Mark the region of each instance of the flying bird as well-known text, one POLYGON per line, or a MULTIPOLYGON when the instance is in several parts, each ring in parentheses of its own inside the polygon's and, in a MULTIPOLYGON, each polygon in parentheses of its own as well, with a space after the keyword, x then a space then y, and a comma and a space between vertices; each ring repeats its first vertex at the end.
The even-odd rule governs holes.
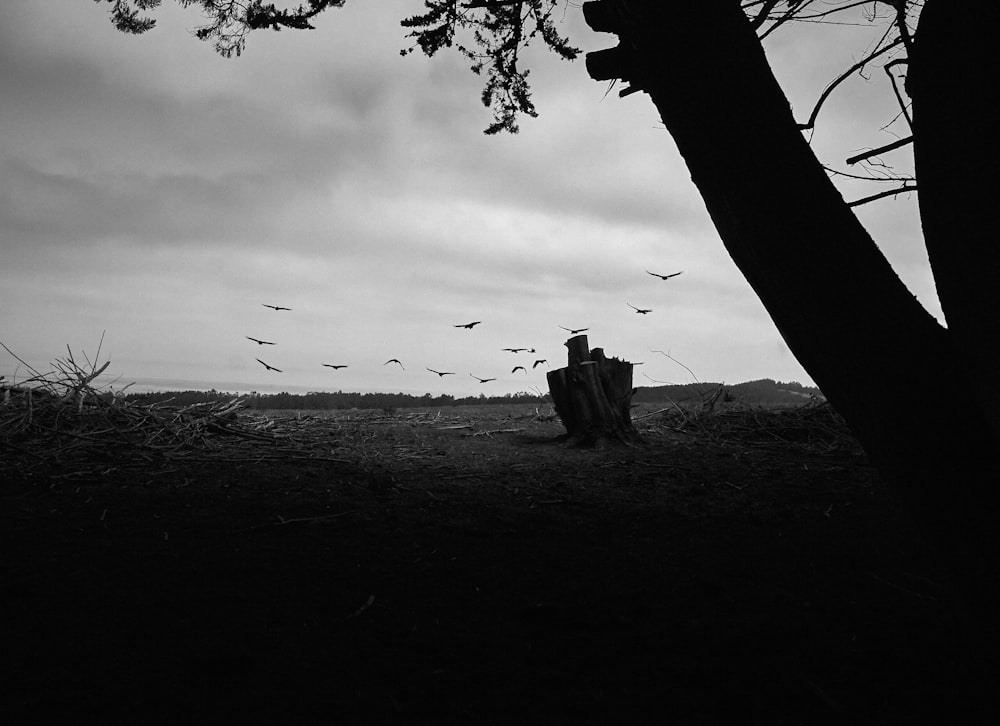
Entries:
POLYGON ((665 275, 648 271, 646 270, 647 274, 658 277, 663 280, 667 280, 674 277, 684 273, 682 271, 665 275))
POLYGON ((465 324, 454 325, 453 327, 471 329, 475 326, 481 323, 481 321, 476 321, 465 324))
POLYGON ((276 311, 286 310, 288 311, 293 310, 290 308, 281 306, 265 304, 261 304, 264 306, 272 309, 276 311))
POLYGON ((470 373, 470 376, 477 379, 480 383, 484 383, 497 380, 494 378, 480 378, 470 373))
POLYGON ((436 374, 440 377, 442 377, 446 375, 454 375, 454 372, 441 372, 433 369, 427 368, 425 368, 429 371, 436 374))
POLYGON ((572 329, 566 328, 562 326, 557 326, 573 335, 577 335, 578 334, 589 330, 589 328, 576 329, 572 329))
POLYGON ((276 343, 257 339, 249 336, 244 336, 248 339, 260 345, 274 345, 276 343))
POLYGON ((342 364, 338 365, 330 364, 322 364, 323 366, 328 367, 329 367, 336 370, 339 369, 349 367, 346 365, 342 364))
POLYGON ((544 363, 547 364, 547 360, 545 359, 540 359, 535 361, 532 367, 533 369, 539 365, 544 363))
POLYGON ((511 371, 512 374, 518 370, 523 370, 526 374, 527 372, 524 366, 515 366, 511 371))
POLYGON ((643 314, 643 315, 647 314, 653 310, 651 309, 643 309, 633 306, 629 303, 627 303, 627 305, 635 310, 637 314, 643 314))
POLYGON ((257 358, 256 360, 264 366, 268 371, 282 372, 281 370, 276 368, 257 358))
POLYGON ((382 365, 387 365, 390 363, 394 363, 398 364, 401 368, 405 370, 405 368, 401 362, 397 359, 393 358, 388 360, 382 365))
POLYGON ((527 351, 527 349, 525 348, 504 348, 503 351, 511 352, 513 353, 517 353, 527 351))

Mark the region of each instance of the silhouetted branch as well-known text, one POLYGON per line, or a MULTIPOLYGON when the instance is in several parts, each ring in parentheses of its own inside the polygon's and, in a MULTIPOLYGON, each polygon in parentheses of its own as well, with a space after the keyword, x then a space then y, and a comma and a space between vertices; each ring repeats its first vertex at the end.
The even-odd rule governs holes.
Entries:
POLYGON ((888 3, 896 9, 896 26, 904 45, 908 52, 912 51, 913 42, 913 38, 906 21, 907 21, 906 13, 908 4, 907 0, 895 0, 888 3))
POLYGON ((913 177, 909 176, 883 176, 879 177, 869 176, 863 176, 856 174, 851 174, 837 170, 825 165, 822 165, 823 170, 830 174, 850 179, 868 182, 908 183, 914 181, 913 177))
POLYGON ((844 161, 849 165, 853 165, 858 162, 868 159, 879 154, 894 150, 901 147, 912 143, 914 137, 912 135, 907 137, 869 151, 848 158, 844 161))
MULTIPOLYGON (((560 32, 551 18, 560 0, 424 0, 425 13, 404 19, 401 26, 412 29, 408 36, 415 39, 414 45, 402 51, 405 56, 418 46, 429 56, 446 47, 453 47, 472 62, 471 68, 476 75, 487 70, 487 79, 481 99, 494 113, 494 122, 486 129, 486 133, 517 132, 517 115, 537 116, 527 81, 528 71, 518 68, 519 53, 536 38, 563 59, 574 59, 579 53, 560 32), (455 41, 458 31, 467 31, 470 38, 467 46, 455 41)), ((312 20, 325 10, 342 7, 347 0, 303 0, 297 5, 283 9, 265 0, 176 0, 183 7, 198 6, 208 23, 196 28, 195 36, 201 40, 212 41, 216 51, 225 57, 242 54, 251 30, 313 29, 312 20)), ((160 0, 94 0, 111 4, 111 21, 122 32, 143 33, 154 27, 155 21, 148 15, 160 5, 160 0)))
POLYGON ((902 114, 906 120, 909 127, 912 129, 912 120, 909 115, 906 102, 905 102, 897 84, 897 77, 891 72, 893 67, 900 65, 907 65, 909 61, 905 57, 888 62, 883 68, 890 80, 894 94, 900 107, 902 114))
MULTIPOLYGON (((751 21, 751 25, 755 30, 761 27, 768 18, 770 13, 778 3, 781 0, 765 0, 759 4, 762 6, 758 13, 751 21)), ((745 10, 749 5, 744 5, 745 10)), ((759 3, 750 3, 754 5, 759 3)))
POLYGON ((551 17, 557 5, 557 0, 469 0, 459 5, 458 0, 426 0, 427 12, 404 19, 401 24, 414 30, 407 36, 415 39, 414 46, 402 52, 405 56, 417 46, 429 57, 444 47, 454 47, 472 63, 471 70, 478 75, 486 68, 487 81, 481 96, 483 104, 493 110, 494 122, 485 130, 489 135, 500 131, 517 132, 517 115, 537 116, 527 81, 528 71, 519 69, 518 58, 521 50, 539 35, 547 48, 566 60, 574 59, 580 51, 569 45, 567 39, 559 35, 551 17), (468 46, 455 42, 459 30, 471 31, 475 45, 468 46))
POLYGON ((812 111, 807 122, 798 126, 802 130, 813 129, 821 108, 827 99, 842 82, 876 58, 901 45, 903 41, 898 38, 880 49, 873 52, 853 65, 829 84, 820 96, 812 111))
POLYGON ((829 9, 811 12, 807 15, 804 11, 813 4, 814 0, 786 0, 787 9, 772 16, 771 12, 778 3, 766 0, 762 2, 744 3, 743 9, 759 4, 763 6, 751 22, 755 29, 761 28, 767 20, 773 20, 772 25, 765 31, 759 35, 760 40, 764 39, 778 28, 791 21, 806 22, 821 22, 830 16, 870 4, 876 6, 880 2, 896 9, 895 0, 858 0, 829 9))
POLYGON ((875 201, 879 199, 904 193, 916 191, 919 188, 915 185, 905 185, 896 189, 883 191, 883 192, 848 203, 848 207, 857 207, 875 201))
POLYGON ((463 7, 472 9, 477 8, 488 8, 509 5, 522 4, 525 0, 470 0, 467 2, 463 3, 463 7))

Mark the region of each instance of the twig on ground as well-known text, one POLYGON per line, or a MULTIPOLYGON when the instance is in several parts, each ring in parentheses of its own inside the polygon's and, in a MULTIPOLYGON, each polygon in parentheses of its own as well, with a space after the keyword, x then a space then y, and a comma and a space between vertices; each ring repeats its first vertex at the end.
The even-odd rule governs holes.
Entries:
POLYGON ((475 437, 482 436, 489 436, 500 433, 515 433, 523 431, 525 430, 522 428, 511 428, 507 429, 503 429, 485 430, 466 435, 475 437))
POLYGON ((352 613, 345 617, 345 621, 353 619, 358 617, 365 612, 368 608, 372 606, 375 600, 374 594, 370 594, 364 603, 360 606, 352 613))
POLYGON ((241 529, 235 531, 238 533, 271 529, 296 524, 305 524, 333 520, 353 513, 357 510, 349 510, 333 514, 320 515, 312 517, 292 518, 284 518, 278 515, 279 521, 257 525, 241 529))

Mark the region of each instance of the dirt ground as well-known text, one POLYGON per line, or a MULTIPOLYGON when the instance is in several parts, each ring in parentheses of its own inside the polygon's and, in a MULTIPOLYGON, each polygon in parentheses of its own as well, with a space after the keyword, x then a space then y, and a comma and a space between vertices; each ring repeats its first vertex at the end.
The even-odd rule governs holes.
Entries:
POLYGON ((182 451, 166 456, 119 447, 70 465, 21 449, 0 449, 2 701, 0 713, 144 723, 178 719, 292 723, 510 723, 830 724, 970 723, 976 706, 996 703, 995 626, 974 621, 912 522, 900 512, 859 450, 843 438, 772 425, 769 413, 743 417, 743 428, 681 427, 657 414, 636 421, 646 446, 573 449, 557 444, 561 423, 531 409, 454 409, 426 412, 354 412, 325 415, 253 414, 251 432, 211 451, 182 451))

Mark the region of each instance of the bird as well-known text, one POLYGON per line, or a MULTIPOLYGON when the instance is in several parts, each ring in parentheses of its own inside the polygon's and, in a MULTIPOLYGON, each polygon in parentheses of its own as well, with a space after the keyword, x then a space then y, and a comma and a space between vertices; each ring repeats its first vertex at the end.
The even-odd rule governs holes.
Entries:
POLYGON ((571 329, 561 326, 557 326, 573 335, 577 335, 578 334, 589 330, 589 328, 575 329, 571 329))
POLYGON ((684 273, 681 271, 665 275, 664 275, 646 270, 647 274, 658 277, 663 280, 667 280, 672 278, 684 273))
POLYGON ((281 370, 276 368, 257 358, 256 360, 264 366, 268 371, 282 372, 281 370))
POLYGON ((397 359, 393 358, 388 360, 382 365, 387 365, 390 363, 394 363, 398 364, 401 368, 405 370, 405 368, 401 362, 397 359))
POLYGON ((643 315, 647 314, 653 310, 651 309, 643 309, 633 306, 629 303, 627 303, 627 305, 635 310, 637 314, 643 314, 643 315))
POLYGON ((446 375, 454 375, 454 373, 452 372, 441 372, 433 369, 427 368, 427 370, 438 375, 442 377, 446 375))
POLYGON ((505 348, 501 350, 505 351, 515 353, 523 352, 527 350, 526 348, 505 348))
POLYGON ((481 323, 481 321, 476 321, 465 324, 454 325, 453 327, 471 329, 475 326, 481 323))
POLYGON ((494 378, 480 378, 470 373, 470 376, 477 379, 480 383, 484 383, 497 380, 494 378))
POLYGON ((524 366, 515 366, 511 371, 512 374, 518 370, 523 370, 526 374, 527 372, 524 366))
POLYGON ((288 311, 293 310, 290 308, 281 306, 265 304, 261 304, 264 306, 272 309, 276 311, 286 310, 288 311))
POLYGON ((274 345, 276 343, 257 339, 249 336, 244 336, 248 339, 260 345, 274 345))
POLYGON ((329 367, 336 370, 339 369, 349 367, 346 365, 342 364, 338 365, 330 364, 322 364, 323 366, 328 367, 329 367))
POLYGON ((547 360, 545 359, 540 359, 535 361, 532 367, 533 369, 539 365, 544 363, 547 364, 547 360))

